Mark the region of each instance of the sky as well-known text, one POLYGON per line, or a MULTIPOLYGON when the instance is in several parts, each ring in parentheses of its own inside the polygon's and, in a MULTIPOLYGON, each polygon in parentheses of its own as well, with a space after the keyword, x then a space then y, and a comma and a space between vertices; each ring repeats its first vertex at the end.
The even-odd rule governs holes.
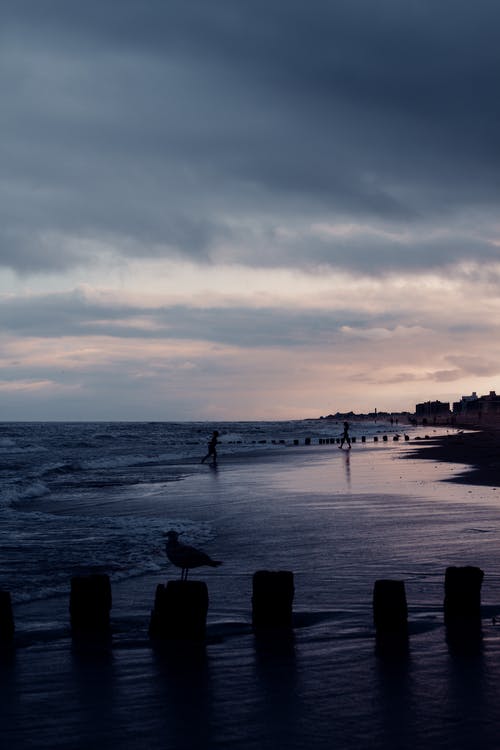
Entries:
POLYGON ((500 46, 500 5, 494 0, 252 0, 2 0, 0 34, 0 420, 215 420, 312 418, 340 411, 412 411, 421 400, 457 401, 462 395, 500 390, 500 46))

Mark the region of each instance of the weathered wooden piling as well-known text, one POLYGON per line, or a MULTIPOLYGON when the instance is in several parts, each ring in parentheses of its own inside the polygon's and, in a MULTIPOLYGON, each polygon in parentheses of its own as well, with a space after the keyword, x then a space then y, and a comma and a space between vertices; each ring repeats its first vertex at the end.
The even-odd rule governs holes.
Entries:
POLYGON ((366 436, 362 436, 361 438, 361 442, 364 443, 366 442, 366 436))
POLYGON ((408 613, 404 580, 396 580, 380 579, 375 582, 373 592, 373 612, 374 624, 378 634, 396 633, 403 634, 407 633, 408 613))
POLYGON ((388 441, 388 437, 387 435, 383 435, 383 441, 386 442, 388 441))
POLYGON ((304 441, 304 444, 307 445, 311 445, 311 439, 310 437, 306 437, 304 441))
POLYGON ((7 643, 13 639, 15 630, 13 614, 10 591, 0 590, 0 643, 7 643))
POLYGON ((294 439, 293 442, 294 446, 298 446, 299 445, 299 441, 298 439, 294 439))
POLYGON ((105 632, 109 630, 110 622, 110 612, 112 605, 112 597, 109 576, 105 574, 94 574, 86 576, 74 576, 71 580, 70 609, 71 627, 74 632, 105 632))
POLYGON ((252 618, 252 623, 255 630, 274 628, 291 628, 293 623, 294 578, 292 571, 275 571, 260 570, 253 575, 252 618))
POLYGON ((167 585, 159 584, 156 589, 155 601, 150 620, 149 633, 153 639, 202 641, 206 639, 206 624, 209 602, 208 589, 205 582, 193 580, 168 580, 167 585))
POLYGON ((445 584, 444 613, 446 625, 466 621, 480 621, 481 587, 484 576, 484 572, 478 567, 471 566, 459 567, 452 566, 447 568, 445 572, 445 584))
POLYGON ((373 440, 374 442, 378 442, 378 436, 374 436, 373 440))

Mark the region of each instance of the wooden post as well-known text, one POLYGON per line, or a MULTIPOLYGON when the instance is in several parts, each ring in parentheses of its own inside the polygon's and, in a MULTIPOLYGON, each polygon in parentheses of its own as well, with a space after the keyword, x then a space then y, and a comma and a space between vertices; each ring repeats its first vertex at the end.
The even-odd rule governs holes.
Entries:
POLYGON ((480 620, 481 589, 484 573, 480 568, 471 566, 459 567, 447 567, 445 574, 445 587, 444 610, 446 624, 466 620, 480 620))
POLYGON ((378 442, 378 436, 374 436, 373 440, 374 442, 378 442))
POLYGON ((398 580, 382 580, 375 581, 373 593, 373 608, 374 624, 378 634, 389 633, 406 633, 408 616, 407 605, 404 581, 398 580))
POLYGON ((206 636, 206 622, 209 603, 208 590, 205 582, 192 580, 174 580, 157 586, 154 607, 151 614, 149 633, 152 638, 203 641, 206 636))
POLYGON ((304 444, 307 445, 311 445, 311 439, 310 437, 306 437, 304 441, 304 444))
POLYGON ((12 640, 14 636, 14 620, 11 602, 11 596, 9 591, 0 590, 0 642, 7 642, 12 640))
POLYGON ((476 655, 480 653, 482 648, 482 640, 480 602, 480 596, 481 586, 484 574, 480 568, 471 566, 464 567, 450 567, 446 569, 445 580, 444 614, 446 629, 446 639, 450 653, 460 655, 476 655))
POLYGON ((291 628, 293 620, 292 610, 294 593, 294 580, 293 573, 289 571, 274 571, 260 570, 253 575, 252 620, 254 629, 269 628, 291 628))
POLYGON ((70 610, 72 631, 82 631, 105 632, 109 630, 112 599, 109 576, 105 574, 94 574, 87 576, 76 576, 71 579, 70 610))

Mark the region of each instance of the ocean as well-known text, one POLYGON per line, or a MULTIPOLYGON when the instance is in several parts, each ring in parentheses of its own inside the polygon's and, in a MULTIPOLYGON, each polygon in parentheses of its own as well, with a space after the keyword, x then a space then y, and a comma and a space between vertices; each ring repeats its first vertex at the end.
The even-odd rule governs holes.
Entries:
POLYGON ((0 427, 0 588, 11 591, 16 627, 15 646, 0 653, 0 746, 19 748, 190 748, 318 748, 459 748, 496 746, 500 732, 499 644, 500 512, 497 489, 445 482, 464 468, 403 457, 427 431, 389 423, 351 423, 351 433, 356 439, 351 451, 341 451, 328 439, 340 437, 343 426, 327 419, 294 422, 208 423, 4 423, 0 427), (210 600, 206 643, 197 648, 181 643, 164 651, 149 640, 148 627, 156 586, 181 575, 165 557, 165 534, 170 528, 223 563, 219 569, 201 568, 189 576, 207 582, 210 600), (484 569, 481 633, 462 649, 450 643, 443 619, 443 574, 449 565, 474 565, 484 569), (113 593, 110 642, 81 644, 71 637, 68 608, 71 576, 96 572, 109 574, 113 593), (295 588, 293 632, 269 640, 256 638, 251 625, 252 574, 261 569, 293 571, 295 588), (373 629, 372 596, 375 579, 404 580, 409 610, 409 637, 403 653, 380 653, 373 629), (213 429, 220 430, 217 469, 200 462, 213 429))
MULTIPOLYGON (((0 425, 1 548, 0 579, 2 587, 10 590, 15 601, 25 601, 52 595, 66 590, 68 575, 104 571, 116 580, 165 569, 162 534, 171 525, 198 544, 209 541, 213 532, 211 521, 197 523, 188 518, 168 517, 170 496, 186 490, 179 485, 184 479, 207 473, 197 465, 206 453, 207 443, 214 428, 220 432, 218 451, 221 461, 245 455, 256 448, 268 454, 309 438, 313 446, 330 436, 337 437, 343 432, 340 424, 322 420, 301 422, 262 422, 214 424, 197 423, 4 423, 0 425)), ((350 429, 354 436, 397 433, 397 426, 367 423, 350 429)))

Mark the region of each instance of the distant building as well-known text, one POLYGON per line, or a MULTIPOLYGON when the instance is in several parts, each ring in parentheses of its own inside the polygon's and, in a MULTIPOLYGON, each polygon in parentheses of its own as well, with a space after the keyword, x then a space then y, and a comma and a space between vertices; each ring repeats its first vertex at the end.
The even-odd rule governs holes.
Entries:
POLYGON ((495 391, 491 391, 487 396, 483 396, 478 399, 478 401, 482 407, 482 412, 488 414, 493 414, 497 415, 500 414, 500 395, 497 395, 495 391))
POLYGON ((468 424, 476 424, 480 423, 489 424, 498 424, 500 421, 500 395, 497 395, 495 391, 490 391, 489 394, 478 397, 474 391, 471 396, 463 396, 460 401, 453 403, 453 418, 457 423, 468 424))
POLYGON ((477 410, 477 405, 474 403, 479 400, 476 392, 472 392, 471 396, 462 396, 461 400, 453 403, 453 411, 454 415, 462 415, 466 414, 471 410, 477 410))
POLYGON ((450 402, 442 402, 437 400, 435 401, 429 401, 415 405, 415 415, 417 419, 431 421, 435 421, 439 418, 440 419, 451 417, 450 406, 450 402))

